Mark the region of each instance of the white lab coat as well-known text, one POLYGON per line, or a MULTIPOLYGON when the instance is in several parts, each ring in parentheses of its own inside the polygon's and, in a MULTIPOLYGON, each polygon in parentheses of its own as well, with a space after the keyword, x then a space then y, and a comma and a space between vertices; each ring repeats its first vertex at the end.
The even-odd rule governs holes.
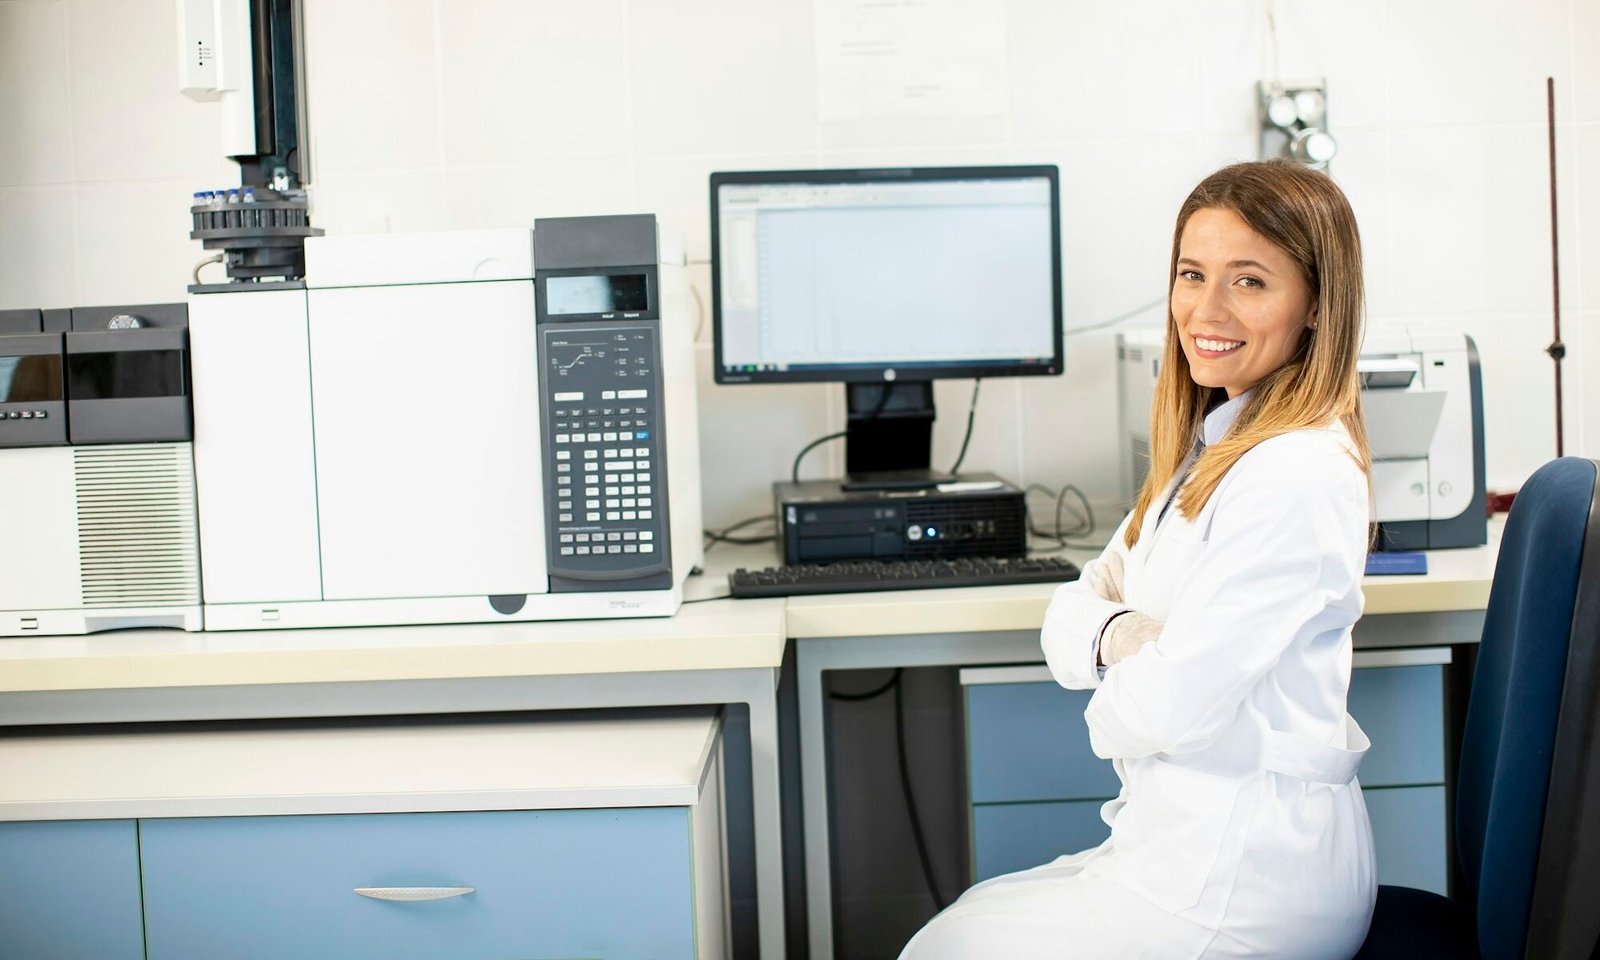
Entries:
MULTIPOLYGON (((1085 714, 1094 753, 1112 761, 1123 788, 1101 811, 1112 835, 1101 847, 979 884, 931 922, 907 947, 902 960, 990 957, 1294 958, 1347 960, 1360 948, 1369 922, 1377 888, 1371 830, 1355 773, 1368 742, 1345 708, 1352 661, 1351 628, 1359 616, 1370 499, 1366 479, 1347 453, 1348 433, 1336 425, 1273 437, 1242 457, 1194 519, 1160 509, 1166 494, 1148 511, 1137 546, 1126 549, 1121 528, 1079 581, 1059 588, 1046 615, 1041 644, 1054 678, 1069 689, 1096 688, 1085 714), (1103 670, 1095 666, 1097 638, 1107 619, 1128 608, 1164 621, 1160 638, 1126 660, 1103 670), (1113 552, 1124 558, 1123 604, 1102 600, 1091 591, 1093 566, 1113 552)), ((1220 440, 1240 408, 1235 400, 1210 413, 1204 427, 1207 442, 1220 440)))

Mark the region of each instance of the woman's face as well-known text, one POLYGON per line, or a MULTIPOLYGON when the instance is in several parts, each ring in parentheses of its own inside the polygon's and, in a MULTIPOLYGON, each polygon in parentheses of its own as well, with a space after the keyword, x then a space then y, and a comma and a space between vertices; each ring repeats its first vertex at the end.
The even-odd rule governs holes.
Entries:
POLYGON ((1312 295, 1296 261, 1284 250, 1252 229, 1239 215, 1228 209, 1208 208, 1193 212, 1180 237, 1177 270, 1170 296, 1171 310, 1193 380, 1203 386, 1225 389, 1231 400, 1286 364, 1294 354, 1304 330, 1313 325, 1312 295))

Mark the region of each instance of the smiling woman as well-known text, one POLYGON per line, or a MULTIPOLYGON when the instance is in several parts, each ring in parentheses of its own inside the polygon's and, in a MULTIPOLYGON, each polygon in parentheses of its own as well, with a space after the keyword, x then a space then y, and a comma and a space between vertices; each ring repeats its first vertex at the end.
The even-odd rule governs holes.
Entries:
POLYGON ((1363 942, 1376 892, 1374 844, 1356 772, 1369 743, 1345 710, 1352 658, 1351 627, 1359 616, 1369 508, 1368 453, 1361 422, 1356 364, 1362 297, 1359 238, 1349 204, 1330 178, 1280 162, 1223 168, 1197 186, 1179 213, 1173 244, 1169 324, 1153 412, 1151 472, 1136 508, 1078 581, 1059 587, 1046 614, 1040 645, 1053 676, 1064 687, 1095 690, 1084 715, 1095 754, 1112 762, 1122 790, 1101 809, 1112 836, 1101 846, 979 884, 928 924, 906 948, 904 959, 1116 957, 1164 960, 1264 957, 1348 960, 1363 942))

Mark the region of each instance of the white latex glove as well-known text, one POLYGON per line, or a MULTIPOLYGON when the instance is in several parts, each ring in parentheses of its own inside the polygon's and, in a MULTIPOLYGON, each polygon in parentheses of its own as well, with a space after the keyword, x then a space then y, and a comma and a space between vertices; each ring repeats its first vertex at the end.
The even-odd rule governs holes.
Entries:
POLYGON ((1123 562, 1120 554, 1111 553, 1102 557, 1093 567, 1090 583, 1095 594, 1102 599, 1116 603, 1124 602, 1122 586, 1123 578, 1123 562))
POLYGON ((1114 618, 1107 626, 1101 638, 1099 649, 1099 658, 1102 665, 1107 667, 1135 655, 1144 644, 1155 641, 1159 636, 1163 627, 1162 622, 1140 613, 1131 611, 1114 618))

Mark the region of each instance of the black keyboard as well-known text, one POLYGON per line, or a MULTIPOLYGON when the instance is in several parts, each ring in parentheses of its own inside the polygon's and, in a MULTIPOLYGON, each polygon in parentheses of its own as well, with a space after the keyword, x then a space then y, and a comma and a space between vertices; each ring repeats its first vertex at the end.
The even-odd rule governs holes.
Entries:
POLYGON ((808 564, 751 570, 741 568, 728 575, 732 597, 753 598, 797 595, 1068 581, 1078 578, 1079 567, 1060 557, 1011 558, 978 557, 943 560, 843 561, 825 564, 808 564))

